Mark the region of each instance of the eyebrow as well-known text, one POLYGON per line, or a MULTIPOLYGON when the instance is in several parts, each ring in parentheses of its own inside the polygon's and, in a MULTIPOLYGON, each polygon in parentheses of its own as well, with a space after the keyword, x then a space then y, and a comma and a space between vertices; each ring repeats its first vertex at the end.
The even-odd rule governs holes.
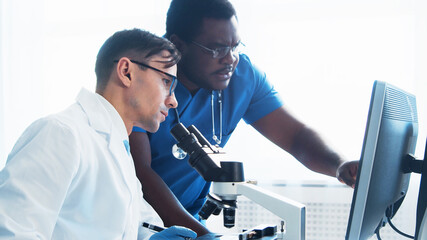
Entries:
MULTIPOLYGON (((213 43, 213 45, 220 47, 230 47, 230 45, 225 44, 221 43, 216 42, 218 43, 213 43)), ((231 44, 231 47, 239 45, 241 42, 241 40, 239 40, 236 44, 232 45, 231 44)), ((208 43, 207 45, 209 45, 208 43)))

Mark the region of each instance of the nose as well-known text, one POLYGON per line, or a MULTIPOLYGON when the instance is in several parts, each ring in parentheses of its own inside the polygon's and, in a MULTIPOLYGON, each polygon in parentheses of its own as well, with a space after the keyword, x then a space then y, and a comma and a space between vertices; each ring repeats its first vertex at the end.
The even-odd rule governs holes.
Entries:
POLYGON ((165 105, 169 108, 176 108, 178 105, 177 98, 176 100, 175 93, 172 93, 172 95, 168 96, 165 101, 165 105))
POLYGON ((233 65, 238 59, 238 54, 237 52, 233 52, 230 48, 230 50, 221 60, 222 62, 228 65, 233 65))

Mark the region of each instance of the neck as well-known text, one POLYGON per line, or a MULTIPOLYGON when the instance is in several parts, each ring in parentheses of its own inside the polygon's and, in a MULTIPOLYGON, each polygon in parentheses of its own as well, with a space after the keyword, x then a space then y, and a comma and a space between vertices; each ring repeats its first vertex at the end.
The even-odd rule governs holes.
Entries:
POLYGON ((193 96, 197 93, 200 88, 198 85, 191 81, 178 69, 178 78, 180 82, 193 96))

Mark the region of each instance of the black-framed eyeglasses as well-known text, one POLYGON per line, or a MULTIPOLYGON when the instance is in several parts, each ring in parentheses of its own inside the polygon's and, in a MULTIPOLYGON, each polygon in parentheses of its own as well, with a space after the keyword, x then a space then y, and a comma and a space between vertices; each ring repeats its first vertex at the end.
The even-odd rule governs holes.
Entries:
POLYGON ((234 46, 230 46, 222 47, 214 49, 211 49, 197 42, 193 41, 190 42, 192 43, 208 52, 210 52, 211 53, 213 58, 222 58, 227 55, 230 51, 234 54, 239 53, 244 45, 244 44, 240 42, 236 45, 234 46))
MULTIPOLYGON (((167 76, 172 78, 171 83, 169 90, 169 96, 173 96, 172 95, 174 92, 178 82, 177 79, 177 77, 171 74, 156 68, 144 63, 134 60, 130 60, 131 62, 136 64, 153 70, 161 73, 167 76)), ((119 62, 117 61, 119 60, 114 60, 115 63, 119 62)))

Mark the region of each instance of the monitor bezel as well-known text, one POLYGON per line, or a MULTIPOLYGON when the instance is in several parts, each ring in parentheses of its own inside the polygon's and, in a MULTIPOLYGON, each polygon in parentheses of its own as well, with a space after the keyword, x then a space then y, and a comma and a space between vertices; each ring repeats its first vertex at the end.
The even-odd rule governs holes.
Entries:
MULTIPOLYGON (((383 113, 387 88, 391 88, 415 98, 414 96, 403 91, 387 83, 379 81, 375 81, 372 92, 367 124, 366 125, 364 141, 355 187, 353 195, 350 213, 346 235, 346 239, 351 240, 356 239, 360 239, 361 235, 365 235, 362 229, 365 219, 365 210, 367 206, 368 197, 371 186, 371 180, 373 176, 373 173, 377 148, 377 143, 379 139, 383 120, 383 113), (359 177, 363 174, 364 177, 359 177)), ((410 174, 405 175, 402 173, 401 177, 404 183, 407 181, 406 189, 402 189, 402 196, 396 199, 393 206, 395 211, 392 213, 391 217, 394 215, 405 197, 409 182, 410 174)), ((384 217, 378 221, 378 225, 374 228, 381 228, 385 221, 384 217)), ((414 134, 416 139, 418 123, 414 124, 414 134)), ((409 140, 409 143, 412 143, 412 148, 415 149, 415 143, 409 140)))

